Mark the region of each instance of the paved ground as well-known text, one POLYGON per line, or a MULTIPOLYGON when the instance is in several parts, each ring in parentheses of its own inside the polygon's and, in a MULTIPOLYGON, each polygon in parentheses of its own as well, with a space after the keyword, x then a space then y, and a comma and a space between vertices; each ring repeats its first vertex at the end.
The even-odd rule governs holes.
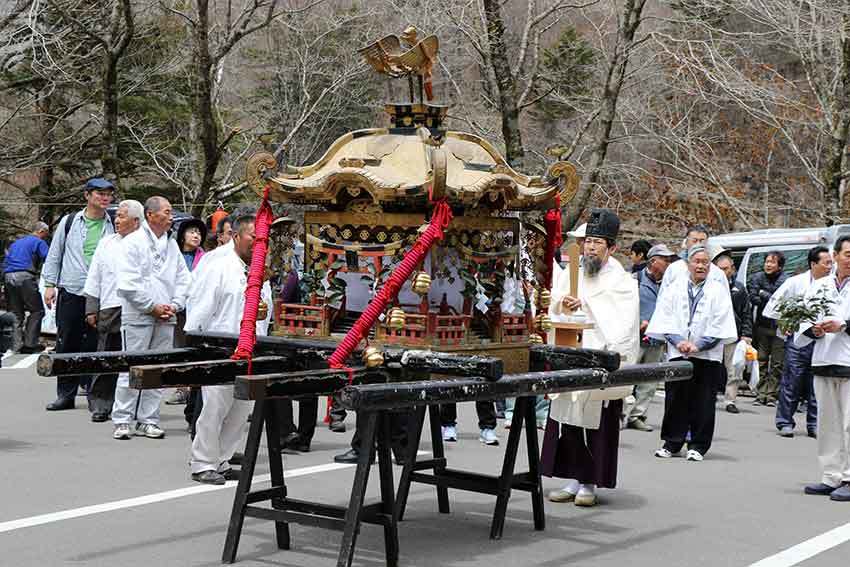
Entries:
MULTIPOLYGON (((624 432, 621 440, 619 489, 603 492, 600 506, 587 510, 566 504, 546 504, 547 530, 541 533, 532 530, 530 501, 524 494, 513 494, 503 540, 492 542, 487 538, 493 499, 451 491, 452 515, 438 515, 433 488, 413 487, 405 521, 400 526, 401 566, 618 566, 702 566, 749 565, 764 559, 758 567, 805 566, 846 567, 850 544, 850 505, 802 495, 802 483, 818 479, 814 440, 805 438, 781 439, 774 434, 770 409, 744 406, 740 416, 719 412, 714 448, 703 463, 656 459, 651 455, 659 442, 657 433, 624 432), (814 557, 807 549, 826 549, 814 557), (775 554, 797 545, 786 555, 775 554)), ((0 403, 0 535, 1 565, 18 567, 84 564, 88 566, 218 566, 233 494, 232 485, 212 491, 188 480, 188 441, 180 407, 164 406, 165 441, 138 438, 120 443, 111 439, 111 424, 91 424, 80 397, 77 410, 48 415, 42 408, 54 392, 53 382, 36 376, 31 363, 18 355, 4 360, 0 381, 4 394, 0 403)), ((339 533, 296 526, 292 528, 293 551, 277 551, 269 522, 248 519, 239 550, 239 566, 335 566, 339 533)), ((333 434, 321 426, 310 453, 286 458, 286 467, 299 476, 289 479, 290 494, 344 505, 354 469, 329 466, 333 455, 345 449, 351 434, 333 434)), ((478 443, 473 406, 461 405, 461 442, 448 448, 449 462, 456 468, 496 472, 503 452, 478 443)), ((364 525, 358 543, 355 565, 384 565, 381 529, 364 525)), ((658 426, 664 401, 657 398, 649 422, 658 426)), ((546 489, 557 488, 557 482, 545 479, 546 489)), ((375 476, 369 492, 375 497, 375 476)), ((267 472, 264 458, 259 474, 267 472)))

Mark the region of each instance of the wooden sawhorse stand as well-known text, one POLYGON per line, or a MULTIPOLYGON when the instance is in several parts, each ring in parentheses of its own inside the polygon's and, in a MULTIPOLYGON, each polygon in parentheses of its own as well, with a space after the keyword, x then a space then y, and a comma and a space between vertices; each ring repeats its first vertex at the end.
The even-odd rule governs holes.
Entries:
POLYGON ((399 550, 397 524, 394 512, 394 491, 390 445, 389 414, 384 411, 363 413, 362 447, 347 507, 335 506, 290 498, 285 484, 283 460, 280 451, 278 418, 271 398, 256 401, 252 415, 239 482, 236 491, 222 558, 223 563, 234 563, 245 517, 254 517, 274 521, 278 549, 290 549, 289 522, 342 531, 343 535, 337 563, 337 567, 349 567, 352 563, 356 539, 362 522, 383 526, 387 563, 391 567, 397 566, 399 550), (260 446, 263 424, 265 424, 271 475, 271 488, 252 491, 252 479, 260 446), (363 505, 370 470, 377 451, 381 498, 376 504, 363 505), (259 502, 271 501, 271 508, 258 506, 259 502))
POLYGON ((535 396, 517 397, 500 476, 495 476, 448 468, 444 450, 438 405, 427 405, 433 450, 432 458, 420 461, 416 459, 424 423, 426 406, 420 406, 416 408, 410 431, 409 451, 399 483, 397 498, 397 518, 400 522, 404 515, 411 483, 417 482, 436 486, 439 513, 449 513, 448 488, 493 495, 497 497, 490 533, 490 539, 498 539, 502 537, 508 503, 512 489, 531 493, 534 529, 540 531, 545 529, 542 486, 539 462, 539 448, 535 416, 535 396), (514 472, 521 435, 524 429, 528 456, 528 471, 521 473, 514 472))

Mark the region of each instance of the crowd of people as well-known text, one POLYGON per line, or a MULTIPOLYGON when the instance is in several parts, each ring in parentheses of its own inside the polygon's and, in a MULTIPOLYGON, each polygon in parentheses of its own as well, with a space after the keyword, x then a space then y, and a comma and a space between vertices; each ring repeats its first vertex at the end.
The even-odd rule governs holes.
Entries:
MULTIPOLYGON (((583 346, 619 352, 624 364, 685 360, 692 364, 693 379, 665 384, 661 445, 654 456, 665 459, 681 456, 696 463, 707 457, 713 441, 717 408, 737 415, 740 389, 747 386, 739 353, 752 344, 758 351, 759 379, 753 390, 755 404, 776 407, 775 423, 779 436, 794 437, 798 407, 806 407, 806 435, 817 439, 823 479, 805 488, 807 494, 828 494, 832 500, 850 501, 850 290, 850 237, 839 238, 832 250, 819 246, 809 251, 807 272, 788 277, 782 252, 767 253, 762 270, 750 277, 745 288, 738 282, 731 253, 708 245, 709 230, 700 224, 688 230, 680 252, 643 240, 632 244, 630 271, 615 258, 620 219, 609 209, 593 209, 589 221, 570 234, 580 245, 578 294, 571 295, 569 270, 555 260, 550 318, 567 322, 579 312, 592 327, 583 333, 583 346), (788 333, 778 330, 779 302, 790 297, 805 297, 824 293, 831 299, 829 314, 788 333)), ((187 219, 173 232, 173 206, 162 196, 120 202, 113 220, 107 212, 116 190, 111 181, 95 177, 84 185, 85 207, 60 219, 48 248, 48 226, 41 222, 10 246, 4 266, 7 299, 20 336, 19 352, 41 352, 40 328, 45 306, 56 309, 56 353, 120 350, 147 351, 184 345, 186 332, 239 333, 254 237, 254 217, 248 214, 224 217, 210 227, 198 219, 187 219), (37 285, 40 276, 44 283, 43 303, 37 285), (206 238, 214 230, 214 247, 206 238)), ((566 479, 565 487, 548 495, 551 501, 595 506, 597 487, 615 488, 620 429, 653 432, 647 417, 659 385, 645 384, 626 390, 615 388, 538 400, 538 427, 545 430, 542 457, 543 474, 566 479)), ((192 443, 191 478, 201 483, 220 484, 238 475, 232 468, 250 411, 250 403, 234 399, 232 385, 175 391, 164 403, 183 403, 192 443)), ((133 389, 127 373, 89 377, 58 377, 55 399, 45 406, 48 411, 73 410, 79 389, 84 390, 93 422, 112 422, 114 439, 161 438, 166 434, 159 423, 163 391, 133 389)), ((291 401, 280 401, 281 447, 288 452, 309 452, 318 417, 318 400, 301 400, 296 426, 291 401)), ((476 403, 482 444, 497 445, 496 420, 504 411, 510 428, 511 400, 506 404, 476 403)), ((393 447, 397 462, 404 461, 405 415, 401 413, 393 420, 393 447)), ((287 302, 298 302, 297 270, 288 265, 279 294, 287 302)), ((451 443, 457 440, 455 407, 441 407, 443 438, 451 443)), ((356 431, 349 450, 334 460, 355 463, 362 448, 356 431)), ((345 411, 333 407, 329 426, 333 431, 344 432, 345 411)), ((267 309, 258 316, 257 334, 267 334, 272 310, 267 309)), ((273 305, 269 281, 262 288, 263 304, 273 305)))

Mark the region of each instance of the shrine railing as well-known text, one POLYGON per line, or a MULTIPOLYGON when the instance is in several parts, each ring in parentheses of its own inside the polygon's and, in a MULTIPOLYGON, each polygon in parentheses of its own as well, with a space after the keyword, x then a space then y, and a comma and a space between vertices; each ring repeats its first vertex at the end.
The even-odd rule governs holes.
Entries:
POLYGON ((301 304, 288 304, 277 301, 274 315, 275 323, 275 334, 300 336, 321 337, 330 336, 330 321, 327 307, 301 304))

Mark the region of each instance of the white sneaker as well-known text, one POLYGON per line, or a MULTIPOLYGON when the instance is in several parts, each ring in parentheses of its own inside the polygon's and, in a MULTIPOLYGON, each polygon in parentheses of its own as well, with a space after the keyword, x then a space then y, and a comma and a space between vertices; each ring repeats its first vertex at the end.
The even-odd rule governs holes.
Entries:
POLYGON ((695 450, 688 450, 686 456, 686 460, 691 461, 700 462, 704 460, 704 458, 702 454, 695 450))
POLYGON ((113 438, 117 440, 128 440, 132 438, 132 433, 130 429, 130 425, 125 423, 116 425, 113 434, 113 438))
POLYGON ((488 428, 486 429, 481 429, 479 438, 480 442, 486 445, 495 446, 499 445, 499 441, 494 429, 488 428))
POLYGON ((165 431, 161 429, 161 428, 154 424, 142 424, 140 423, 136 425, 135 434, 137 436, 143 436, 154 439, 160 439, 165 437, 165 431))
POLYGON ((443 426, 442 431, 443 441, 450 442, 457 442, 457 435, 456 426, 443 426))
POLYGON ((666 459, 674 457, 682 457, 681 452, 674 453, 670 451, 664 447, 662 447, 655 452, 654 455, 659 458, 663 458, 666 459))

